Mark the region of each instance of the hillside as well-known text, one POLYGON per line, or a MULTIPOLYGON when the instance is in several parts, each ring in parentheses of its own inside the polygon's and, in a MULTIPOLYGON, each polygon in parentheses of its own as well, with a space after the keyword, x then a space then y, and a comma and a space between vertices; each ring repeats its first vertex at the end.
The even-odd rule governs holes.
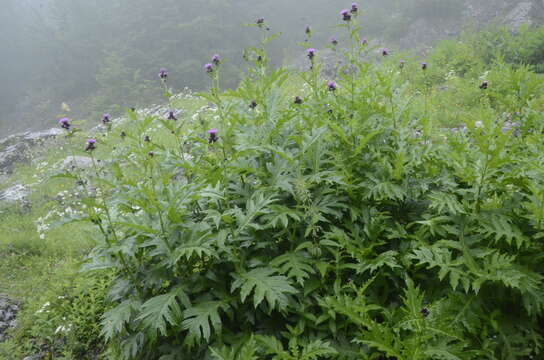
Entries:
MULTIPOLYGON (((245 67, 241 53, 245 47, 258 41, 256 34, 247 30, 247 25, 262 14, 266 14, 274 32, 284 33, 268 48, 272 63, 277 66, 298 56, 297 43, 305 40, 305 27, 310 24, 314 41, 323 44, 332 36, 341 36, 342 32, 336 31, 333 15, 346 4, 341 0, 279 0, 275 1, 223 0, 178 1, 162 0, 157 4, 144 0, 99 0, 90 2, 79 0, 41 0, 37 2, 6 0, 0 18, 6 29, 0 33, 0 43, 6 54, 0 76, 6 85, 0 94, 0 134, 48 129, 48 119, 59 116, 65 106, 72 108, 72 117, 93 122, 105 111, 115 116, 122 116, 124 107, 146 107, 160 100, 160 87, 153 80, 157 68, 166 67, 177 74, 170 81, 178 89, 189 88, 200 91, 206 87, 206 75, 193 70, 208 58, 208 53, 221 53, 225 59, 222 86, 232 88, 238 84, 245 67)), ((478 29, 495 22, 516 30, 522 23, 542 24, 544 8, 540 0, 367 0, 361 12, 362 35, 392 49, 416 49, 425 51, 439 40, 455 37, 464 29, 478 29)))
MULTIPOLYGON (((56 130, 12 136, 0 142, 0 335, 0 359, 202 359, 235 360, 266 359, 394 359, 398 360, 473 359, 541 359, 544 345, 543 198, 544 79, 541 71, 544 28, 523 28, 516 34, 500 27, 438 43, 425 57, 370 45, 362 36, 356 4, 334 19, 343 35, 339 44, 322 42, 310 36, 298 51, 306 60, 300 71, 275 66, 267 51, 273 41, 268 20, 257 20, 252 28, 262 42, 246 51, 247 73, 235 90, 220 90, 226 60, 219 53, 193 69, 207 78, 207 92, 176 91, 174 70, 156 69, 153 76, 161 104, 148 108, 125 109, 125 115, 99 117, 92 124, 71 118, 72 109, 65 109, 61 119, 50 119, 56 130), (337 73, 323 72, 325 48, 343 59, 337 73)), ((497 10, 510 12, 521 8, 507 6, 496 3, 497 10)))
MULTIPOLYGON (((524 24, 536 25, 544 23, 544 3, 540 0, 490 0, 476 1, 465 0, 461 1, 444 1, 440 2, 422 1, 419 7, 415 9, 411 8, 412 14, 407 22, 399 22, 403 28, 396 30, 406 35, 400 37, 399 43, 401 47, 410 49, 416 47, 426 47, 431 46, 438 40, 458 36, 464 28, 469 27, 481 28, 491 24, 503 25, 513 31, 517 30, 524 24), (436 14, 444 14, 437 17, 436 14)), ((401 14, 391 16, 403 18, 401 14)))

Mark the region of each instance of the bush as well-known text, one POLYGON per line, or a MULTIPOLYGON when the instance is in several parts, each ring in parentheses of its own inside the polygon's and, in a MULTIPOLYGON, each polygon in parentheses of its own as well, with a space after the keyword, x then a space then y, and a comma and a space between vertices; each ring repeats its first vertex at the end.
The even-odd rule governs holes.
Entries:
MULTIPOLYGON (((126 359, 429 359, 521 359, 542 356, 544 289, 542 265, 544 205, 542 150, 543 116, 531 101, 539 88, 524 86, 539 79, 527 69, 510 69, 510 80, 494 79, 489 94, 483 89, 456 118, 465 128, 455 133, 439 124, 444 111, 460 113, 459 109, 443 109, 433 106, 442 99, 430 76, 440 70, 411 64, 400 71, 396 64, 370 64, 359 59, 369 49, 359 40, 354 23, 345 23, 353 44, 347 52, 348 63, 335 83, 320 78, 319 54, 311 58, 309 70, 299 74, 268 67, 264 47, 270 38, 247 52, 251 70, 236 91, 218 92, 221 65, 210 66, 211 90, 200 95, 215 105, 212 110, 201 115, 199 123, 180 116, 177 121, 128 113, 129 121, 110 131, 108 141, 118 143, 109 163, 96 169, 96 175, 86 179, 99 188, 98 195, 88 198, 85 219, 97 225, 104 236, 87 262, 86 269, 110 269, 117 275, 109 294, 114 306, 103 316, 103 334, 109 342, 111 356, 126 359), (511 92, 527 91, 527 95, 510 102, 511 92)), ((459 90, 478 88, 478 79, 455 80, 459 90)))
POLYGON ((85 359, 96 359, 98 354, 103 351, 103 340, 101 336, 100 320, 103 314, 108 308, 106 301, 107 292, 111 284, 111 274, 102 273, 91 276, 82 276, 81 274, 65 273, 63 277, 56 275, 58 283, 54 284, 43 294, 33 299, 33 301, 25 305, 21 316, 18 320, 20 324, 13 340, 21 345, 19 349, 24 355, 33 354, 43 354, 46 358, 85 359))

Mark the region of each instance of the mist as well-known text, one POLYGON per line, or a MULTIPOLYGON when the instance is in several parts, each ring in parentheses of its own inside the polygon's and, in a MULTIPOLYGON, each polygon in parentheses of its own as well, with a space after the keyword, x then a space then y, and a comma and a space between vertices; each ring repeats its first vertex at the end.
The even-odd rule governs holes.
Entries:
MULTIPOLYGON (((300 44, 305 38, 304 28, 309 25, 312 31, 312 45, 325 48, 330 37, 340 33, 336 27, 339 11, 348 5, 344 0, 271 0, 261 1, 239 0, 95 0, 4 0, 0 14, 0 55, 2 59, 0 93, 0 137, 19 131, 52 127, 57 117, 67 113, 80 121, 92 121, 104 112, 119 114, 126 107, 144 106, 159 101, 159 85, 156 75, 159 68, 166 67, 171 71, 172 86, 179 90, 186 88, 200 90, 207 85, 207 77, 200 69, 212 53, 221 53, 227 61, 224 67, 224 87, 236 87, 244 64, 242 54, 243 48, 256 44, 259 36, 245 26, 264 16, 272 31, 280 36, 269 45, 274 64, 293 63, 300 54, 300 44)), ((464 25, 490 21, 501 7, 508 13, 516 2, 493 1, 421 0, 372 0, 361 3, 363 35, 397 50, 424 49, 443 37, 457 36, 464 25)))

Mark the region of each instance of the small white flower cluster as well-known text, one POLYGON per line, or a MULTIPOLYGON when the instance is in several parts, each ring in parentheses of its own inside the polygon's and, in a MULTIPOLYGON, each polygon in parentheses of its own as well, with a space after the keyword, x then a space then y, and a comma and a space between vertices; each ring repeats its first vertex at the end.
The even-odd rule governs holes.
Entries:
POLYGON ((49 164, 47 161, 43 161, 39 163, 38 163, 36 167, 37 170, 41 170, 46 168, 49 164))
MULTIPOLYGON (((68 333, 72 330, 73 324, 66 324, 64 325, 60 325, 56 328, 55 333, 55 334, 64 333, 68 333)), ((65 316, 63 319, 64 320, 66 320, 65 316)))
POLYGON ((458 77, 456 71, 453 69, 452 69, 445 75, 445 79, 448 81, 452 80, 458 77))
POLYGON ((43 216, 38 218, 35 222, 36 226, 36 230, 39 235, 39 238, 43 240, 45 239, 46 233, 50 228, 50 223, 52 219, 59 218, 63 218, 82 214, 83 213, 73 206, 85 208, 85 206, 82 202, 78 200, 80 193, 76 191, 72 192, 65 190, 56 194, 56 197, 62 205, 67 200, 72 206, 68 206, 63 208, 56 208, 51 209, 48 213, 43 216))
POLYGON ((182 92, 172 96, 171 98, 174 100, 188 99, 192 99, 196 98, 191 89, 187 87, 185 87, 182 92))
MULTIPOLYGON (((217 108, 214 106, 205 105, 195 111, 191 118, 193 122, 195 122, 199 120, 202 116, 205 116, 211 113, 217 112, 217 108)), ((215 120, 215 117, 218 118, 218 115, 214 117, 215 120)))
POLYGON ((40 309, 35 312, 35 314, 38 314, 50 312, 49 311, 48 309, 50 305, 50 302, 45 302, 47 303, 44 303, 40 309))
MULTIPOLYGON (((41 217, 36 220, 36 229, 40 239, 43 240, 45 239, 45 234, 49 229, 49 224, 48 224, 45 222, 46 218, 42 217, 41 217)), ((49 214, 45 216, 47 217, 49 214)))

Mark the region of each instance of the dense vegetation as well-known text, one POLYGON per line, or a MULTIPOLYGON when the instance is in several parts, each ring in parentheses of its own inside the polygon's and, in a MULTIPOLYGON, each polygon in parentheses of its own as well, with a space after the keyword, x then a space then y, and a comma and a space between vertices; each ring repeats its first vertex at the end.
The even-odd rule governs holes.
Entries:
POLYGON ((90 348, 111 359, 414 359, 537 359, 543 355, 544 317, 543 225, 544 215, 543 131, 544 81, 532 56, 544 30, 528 29, 516 35, 491 31, 440 44, 425 60, 391 54, 385 49, 373 49, 360 36, 358 10, 339 16, 340 29, 347 34, 333 49, 347 59, 335 78, 322 79, 320 53, 311 35, 301 51, 308 60, 303 72, 272 66, 266 51, 275 38, 268 21, 253 26, 262 43, 245 51, 249 69, 237 90, 220 91, 225 62, 216 56, 201 71, 211 84, 207 93, 173 96, 175 69, 163 74, 158 93, 166 96, 173 113, 149 116, 128 109, 125 120, 106 124, 103 134, 87 144, 73 122, 67 131, 66 149, 82 152, 85 146, 93 166, 52 176, 50 182, 74 185, 66 203, 72 210, 57 217, 82 238, 91 238, 97 243, 85 262, 86 273, 67 285, 63 282, 30 305, 18 334, 5 348, 11 351, 45 350, 55 357, 91 358, 90 348), (378 51, 383 56, 378 63, 366 60, 378 51))

